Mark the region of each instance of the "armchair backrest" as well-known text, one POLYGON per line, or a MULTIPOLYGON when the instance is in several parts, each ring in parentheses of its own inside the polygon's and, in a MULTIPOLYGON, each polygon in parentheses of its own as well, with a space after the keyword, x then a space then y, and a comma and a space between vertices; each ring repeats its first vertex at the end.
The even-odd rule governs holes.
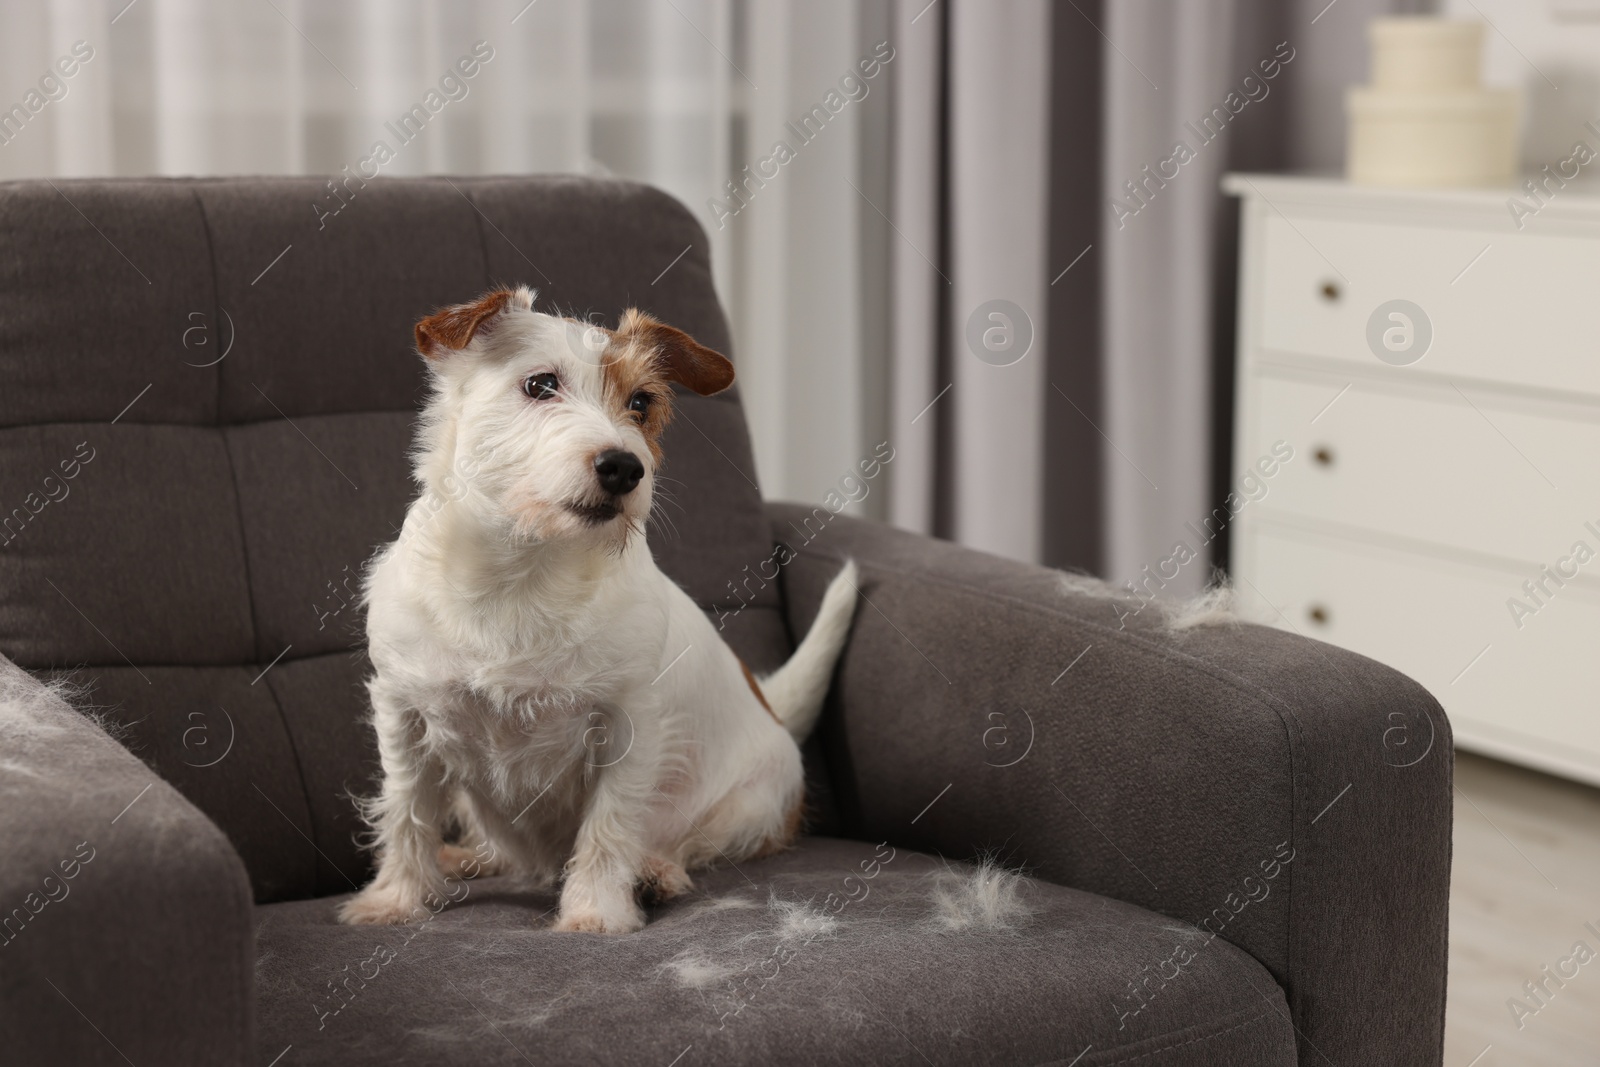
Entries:
MULTIPOLYGON (((687 210, 664 194, 635 184, 570 178, 376 180, 333 187, 320 178, 191 180, 31 181, 0 184, 0 653, 38 674, 76 669, 91 702, 127 728, 127 745, 221 825, 244 858, 261 901, 345 892, 368 875, 348 791, 363 792, 376 765, 366 717, 358 575, 376 546, 393 538, 415 490, 406 460, 425 380, 411 330, 421 316, 504 283, 537 287, 540 307, 612 324, 635 304, 731 356, 727 326, 710 281, 707 239, 687 210)), ((728 583, 771 551, 737 393, 707 399, 684 393, 665 443, 671 521, 649 530, 657 560, 706 608, 736 601, 728 583)), ((774 667, 789 647, 774 586, 729 621, 727 638, 756 669, 774 667)))

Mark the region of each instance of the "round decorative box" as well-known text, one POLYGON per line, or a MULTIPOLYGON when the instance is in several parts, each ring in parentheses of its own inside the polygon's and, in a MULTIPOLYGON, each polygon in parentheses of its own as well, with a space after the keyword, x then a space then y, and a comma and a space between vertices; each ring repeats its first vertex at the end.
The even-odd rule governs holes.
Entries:
POLYGON ((1347 166, 1349 180, 1361 184, 1400 186, 1491 186, 1511 183, 1516 174, 1519 95, 1514 89, 1474 89, 1397 93, 1375 88, 1352 87, 1347 96, 1349 123, 1347 166))
POLYGON ((1379 89, 1412 90, 1470 89, 1479 87, 1484 24, 1475 21, 1400 16, 1375 19, 1367 26, 1371 51, 1371 86, 1379 89))

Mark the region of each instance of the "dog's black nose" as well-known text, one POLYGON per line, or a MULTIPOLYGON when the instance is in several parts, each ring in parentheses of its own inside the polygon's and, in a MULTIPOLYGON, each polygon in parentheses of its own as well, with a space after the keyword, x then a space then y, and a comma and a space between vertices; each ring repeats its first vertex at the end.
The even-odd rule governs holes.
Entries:
POLYGON ((599 453, 594 460, 594 466, 599 483, 607 492, 617 495, 623 495, 632 491, 643 478, 644 466, 637 456, 630 452, 619 450, 609 450, 599 453))

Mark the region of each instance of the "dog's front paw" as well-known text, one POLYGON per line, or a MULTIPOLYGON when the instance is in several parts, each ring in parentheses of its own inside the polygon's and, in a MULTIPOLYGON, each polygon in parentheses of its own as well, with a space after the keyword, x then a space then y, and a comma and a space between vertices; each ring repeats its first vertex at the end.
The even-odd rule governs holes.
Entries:
POLYGON ((645 914, 636 909, 632 915, 603 915, 599 912, 563 912, 555 922, 556 933, 571 934, 631 934, 645 927, 645 914))
POLYGON ((338 918, 341 923, 352 925, 394 925, 407 923, 425 913, 420 897, 391 887, 371 886, 346 902, 338 910, 338 918))
POLYGON ((569 871, 561 893, 558 917, 554 927, 556 931, 621 934, 639 931, 645 924, 645 913, 636 901, 634 891, 634 877, 614 877, 616 869, 637 869, 638 860, 628 863, 618 863, 603 877, 586 876, 586 872, 569 871))

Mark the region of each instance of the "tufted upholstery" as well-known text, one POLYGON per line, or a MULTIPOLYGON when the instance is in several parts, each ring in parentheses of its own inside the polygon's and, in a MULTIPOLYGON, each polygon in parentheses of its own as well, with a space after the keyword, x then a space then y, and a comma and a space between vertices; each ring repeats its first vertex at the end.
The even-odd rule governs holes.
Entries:
MULTIPOLYGON (((727 327, 710 284, 706 238, 684 208, 642 185, 545 178, 372 181, 320 225, 311 203, 328 192, 322 179, 76 181, 0 185, 0 653, 38 674, 70 670, 129 732, 126 744, 221 826, 244 859, 260 902, 345 892, 368 874, 346 791, 363 789, 375 762, 365 716, 358 573, 376 546, 392 537, 414 492, 406 456, 425 381, 410 331, 428 311, 504 283, 536 286, 541 308, 614 320, 635 304, 731 355, 727 327)), ((661 565, 709 609, 741 566, 766 557, 771 546, 739 404, 733 393, 707 399, 685 394, 666 442, 670 524, 649 531, 661 565)), ((728 623, 729 642, 758 669, 777 665, 789 645, 774 585, 728 623)))

